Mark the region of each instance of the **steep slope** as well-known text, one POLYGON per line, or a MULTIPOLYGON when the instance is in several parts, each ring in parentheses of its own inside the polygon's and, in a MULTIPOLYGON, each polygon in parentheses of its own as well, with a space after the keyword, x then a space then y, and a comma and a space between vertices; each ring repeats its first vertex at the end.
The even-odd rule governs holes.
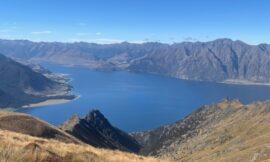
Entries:
POLYGON ((233 41, 229 39, 218 39, 218 40, 207 42, 190 42, 176 43, 171 45, 159 43, 152 43, 134 44, 125 42, 117 44, 104 45, 89 43, 53 43, 41 42, 37 43, 28 41, 19 41, 0 40, 0 51, 9 56, 26 60, 42 62, 50 62, 62 64, 66 64, 84 66, 96 69, 107 70, 124 69, 136 72, 140 72, 155 73, 183 79, 197 80, 214 81, 221 82, 225 81, 230 82, 248 82, 266 83, 270 82, 270 73, 268 69, 270 68, 270 45, 266 44, 254 45, 249 45, 240 41, 233 41))
POLYGON ((174 161, 261 161, 270 159, 270 101, 252 103, 248 105, 242 105, 238 100, 224 100, 222 102, 208 106, 204 106, 185 118, 173 124, 164 126, 147 132, 133 133, 133 135, 142 146, 141 152, 142 154, 153 155, 165 158, 169 158, 174 161))
POLYGON ((18 63, 2 55, 0 55, 0 68, 1 74, 0 72, 1 77, 6 79, 1 79, 1 85, 3 88, 7 88, 2 86, 8 86, 6 85, 14 86, 23 90, 40 91, 45 91, 46 89, 50 89, 53 85, 54 84, 52 80, 50 80, 42 75, 38 73, 35 72, 28 67, 18 63))
POLYGON ((40 73, 34 71, 29 67, 21 64, 15 61, 0 54, 0 79, 1 77, 0 84, 0 108, 7 107, 17 107, 31 103, 40 102, 50 98, 64 98, 69 96, 61 95, 57 95, 56 91, 66 91, 70 88, 67 84, 58 82, 53 80, 46 77, 40 73), (49 96, 56 95, 57 96, 51 97, 46 97, 49 96))
POLYGON ((117 128, 113 127, 105 117, 97 110, 93 110, 82 119, 76 116, 74 116, 69 120, 64 123, 61 127, 61 129, 76 137, 82 141, 96 147, 99 147, 113 149, 117 149, 125 151, 134 152, 138 152, 140 148, 140 146, 135 139, 134 139, 129 135, 123 131, 122 131, 117 128))
POLYGON ((265 44, 265 45, 252 46, 239 41, 233 41, 229 39, 221 39, 204 43, 203 42, 189 43, 179 43, 168 46, 149 54, 142 59, 134 61, 129 67, 132 71, 160 73, 166 75, 178 78, 195 80, 214 81, 224 81, 229 80, 240 81, 247 80, 253 82, 269 82, 270 76, 269 70, 270 54, 270 46, 265 44))
POLYGON ((28 115, 22 113, 10 112, 0 112, 0 129, 2 130, 6 130, 20 133, 27 134, 33 136, 45 138, 49 139, 53 139, 68 143, 82 143, 77 139, 61 130, 45 122, 28 115))
POLYGON ((3 162, 161 162, 165 162, 165 160, 159 160, 154 158, 141 156, 125 152, 102 149, 95 148, 91 146, 82 144, 69 144, 56 140, 50 140, 42 138, 39 138, 9 131, 1 130, 0 128, 0 161, 3 162))

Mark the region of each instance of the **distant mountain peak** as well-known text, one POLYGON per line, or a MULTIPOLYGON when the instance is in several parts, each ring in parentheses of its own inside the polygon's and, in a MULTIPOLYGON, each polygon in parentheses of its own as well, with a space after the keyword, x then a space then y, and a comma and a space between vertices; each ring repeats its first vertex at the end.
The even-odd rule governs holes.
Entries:
POLYGON ((229 38, 220 38, 213 41, 215 41, 228 42, 233 42, 233 40, 229 38))

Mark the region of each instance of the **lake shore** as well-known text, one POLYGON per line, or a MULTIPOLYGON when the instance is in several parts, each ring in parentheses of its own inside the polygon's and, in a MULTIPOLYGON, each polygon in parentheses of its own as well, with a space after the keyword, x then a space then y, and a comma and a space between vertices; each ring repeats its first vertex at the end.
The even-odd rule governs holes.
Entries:
POLYGON ((22 106, 22 108, 31 108, 45 106, 55 105, 67 103, 75 100, 81 97, 79 96, 77 96, 73 99, 49 99, 38 103, 34 103, 22 106))
POLYGON ((35 107, 48 106, 53 105, 64 104, 75 100, 79 98, 80 98, 80 96, 77 96, 73 99, 49 99, 41 102, 29 104, 27 105, 25 105, 19 108, 7 107, 0 108, 0 111, 9 112, 16 111, 20 109, 35 108, 35 107))
POLYGON ((51 100, 42 101, 44 102, 35 103, 23 106, 21 107, 24 108, 30 108, 44 106, 54 105, 67 103, 68 102, 72 100, 60 99, 49 99, 51 100))
POLYGON ((243 85, 251 85, 266 86, 270 86, 270 83, 264 83, 254 82, 246 80, 229 79, 221 82, 219 83, 228 84, 243 85))
POLYGON ((2 107, 4 108, 0 108, 0 111, 3 112, 9 112, 16 111, 16 109, 11 107, 2 107))
POLYGON ((41 102, 36 103, 32 103, 27 105, 22 106, 21 108, 31 108, 45 106, 55 105, 67 103, 77 99, 81 96, 77 95, 79 96, 71 95, 75 97, 71 98, 68 98, 67 95, 68 97, 71 93, 72 87, 69 83, 71 82, 72 78, 69 77, 69 74, 63 73, 49 73, 47 74, 43 74, 47 77, 57 82, 62 83, 62 87, 58 88, 60 89, 55 89, 52 94, 47 94, 46 97, 51 97, 51 98, 41 102), (53 98, 58 96, 67 96, 63 98, 53 98))

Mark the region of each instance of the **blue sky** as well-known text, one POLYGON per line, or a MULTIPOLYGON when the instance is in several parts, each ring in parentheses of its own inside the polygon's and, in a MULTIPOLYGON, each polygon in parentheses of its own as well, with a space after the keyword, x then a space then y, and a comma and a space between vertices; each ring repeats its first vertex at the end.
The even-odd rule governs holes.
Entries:
POLYGON ((114 43, 124 41, 134 42, 157 41, 169 43, 185 41, 207 41, 219 38, 224 38, 239 39, 251 44, 266 43, 270 43, 270 0, 2 0, 0 3, 0 38, 5 39, 27 39, 35 41, 60 41, 65 42, 82 41, 102 43, 114 43))

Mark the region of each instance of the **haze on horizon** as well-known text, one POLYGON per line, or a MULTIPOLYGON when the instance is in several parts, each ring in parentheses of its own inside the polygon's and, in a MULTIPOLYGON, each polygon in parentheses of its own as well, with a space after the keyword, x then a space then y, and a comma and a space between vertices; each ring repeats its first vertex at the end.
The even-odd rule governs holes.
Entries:
POLYGON ((23 0, 0 1, 0 8, 1 12, 0 19, 0 39, 26 39, 34 41, 53 41, 70 42, 81 41, 99 43, 105 44, 110 43, 117 43, 125 41, 133 43, 138 43, 151 41, 169 43, 187 41, 209 41, 220 38, 229 38, 235 40, 241 40, 250 44, 270 43, 270 32, 268 32, 270 25, 269 19, 270 15, 269 9, 270 1, 264 0, 257 1, 253 0, 222 0, 218 1, 210 0, 199 1, 193 0, 185 0, 181 1, 175 0, 166 1, 144 0, 129 1, 121 0, 116 1, 102 0, 95 0, 91 1, 85 0, 56 0, 23 0))

